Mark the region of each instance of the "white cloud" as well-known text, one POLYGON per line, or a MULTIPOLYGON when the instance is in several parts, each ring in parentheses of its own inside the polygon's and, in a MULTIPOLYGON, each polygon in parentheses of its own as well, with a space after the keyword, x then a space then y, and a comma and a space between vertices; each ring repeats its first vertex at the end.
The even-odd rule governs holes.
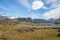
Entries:
POLYGON ((48 9, 49 8, 45 6, 41 7, 44 9, 48 9))
POLYGON ((31 9, 31 4, 27 1, 29 0, 18 0, 18 2, 29 9, 31 9))
POLYGON ((33 19, 34 19, 37 18, 35 19, 40 18, 41 14, 39 13, 37 13, 31 12, 29 16, 30 17, 33 19))
POLYGON ((53 9, 57 7, 58 6, 55 6, 60 4, 60 0, 44 0, 44 4, 46 4, 41 8, 46 9, 53 9), (47 5, 51 5, 49 7, 45 6, 47 5))
POLYGON ((29 9, 28 12, 30 12, 32 7, 33 10, 41 9, 39 8, 50 9, 54 9, 52 10, 51 10, 43 14, 43 15, 42 17, 39 12, 39 15, 38 13, 34 14, 36 13, 31 13, 31 15, 29 15, 30 17, 35 18, 41 18, 48 19, 52 18, 56 19, 60 18, 60 10, 59 12, 60 9, 59 0, 44 0, 46 4, 51 4, 51 6, 47 8, 48 7, 44 6, 44 2, 43 4, 42 0, 33 0, 32 6, 28 1, 29 0, 18 0, 18 2, 29 9))
POLYGON ((55 8, 57 7, 54 7, 60 3, 60 0, 45 0, 45 4, 49 5, 50 4, 52 5, 49 7, 50 9, 55 8))
POLYGON ((0 4, 0 8, 5 9, 3 10, 9 11, 9 9, 8 9, 3 5, 0 4))
POLYGON ((51 10, 43 14, 44 19, 50 19, 51 18, 56 19, 60 18, 60 3, 59 5, 60 1, 60 0, 45 0, 45 3, 48 4, 46 5, 51 4, 51 6, 47 8, 46 6, 46 8, 43 6, 44 9, 47 9, 45 8, 49 9, 51 10))
POLYGON ((42 8, 42 6, 45 4, 41 1, 34 1, 32 4, 32 9, 34 10, 42 8))
POLYGON ((17 17, 11 17, 11 16, 8 18, 12 19, 19 18, 17 17))
POLYGON ((33 8, 33 10, 41 8, 44 4, 41 0, 33 0, 33 3, 32 4, 27 1, 29 0, 18 0, 19 3, 26 7, 30 10, 32 10, 33 8))
POLYGON ((57 8, 49 11, 44 14, 45 19, 48 19, 52 18, 56 19, 60 18, 60 6, 57 7, 57 8))
POLYGON ((58 1, 59 0, 45 0, 47 4, 54 3, 58 1))

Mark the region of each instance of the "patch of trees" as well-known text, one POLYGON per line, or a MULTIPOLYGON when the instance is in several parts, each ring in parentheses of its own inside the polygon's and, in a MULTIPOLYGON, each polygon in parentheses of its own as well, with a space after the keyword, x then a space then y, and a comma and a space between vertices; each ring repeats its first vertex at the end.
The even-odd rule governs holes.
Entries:
POLYGON ((56 24, 60 24, 60 18, 56 20, 55 23, 56 24))
POLYGON ((29 17, 27 18, 17 18, 18 21, 24 21, 34 23, 39 23, 37 24, 42 23, 48 23, 50 22, 44 19, 32 19, 29 17))
POLYGON ((30 22, 33 20, 29 17, 27 18, 15 18, 19 21, 23 21, 30 22))
POLYGON ((34 20, 31 22, 35 23, 39 23, 37 24, 42 23, 48 23, 50 22, 44 19, 33 19, 34 20))
POLYGON ((58 30, 58 35, 56 36, 60 37, 60 27, 58 30))

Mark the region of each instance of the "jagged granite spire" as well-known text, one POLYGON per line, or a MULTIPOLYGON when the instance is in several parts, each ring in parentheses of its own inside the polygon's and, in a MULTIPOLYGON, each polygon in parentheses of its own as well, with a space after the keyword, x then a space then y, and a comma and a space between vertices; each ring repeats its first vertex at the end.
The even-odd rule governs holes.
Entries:
POLYGON ((9 20, 10 16, 6 14, 8 13, 3 13, 0 15, 0 19, 7 19, 8 18, 9 20))

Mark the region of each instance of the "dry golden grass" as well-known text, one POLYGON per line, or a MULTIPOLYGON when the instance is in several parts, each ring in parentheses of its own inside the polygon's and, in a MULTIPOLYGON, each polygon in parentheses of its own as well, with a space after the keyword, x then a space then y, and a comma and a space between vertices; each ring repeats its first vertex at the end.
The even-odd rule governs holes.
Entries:
MULTIPOLYGON (((34 32, 29 32, 23 31, 22 33, 17 31, 14 31, 22 27, 22 31, 23 30, 29 29, 23 25, 26 25, 24 24, 19 24, 15 26, 11 25, 10 27, 10 25, 6 25, 4 26, 0 25, 0 40, 60 40, 60 37, 57 37, 58 34, 57 29, 44 29, 38 28, 34 29, 34 32)), ((32 28, 33 30, 33 27, 32 28)))
POLYGON ((0 40, 60 40, 59 36, 58 38, 57 35, 56 29, 41 29, 39 30, 35 30, 35 32, 23 32, 23 33, 15 31, 10 31, 6 30, 4 31, 0 31, 0 40))

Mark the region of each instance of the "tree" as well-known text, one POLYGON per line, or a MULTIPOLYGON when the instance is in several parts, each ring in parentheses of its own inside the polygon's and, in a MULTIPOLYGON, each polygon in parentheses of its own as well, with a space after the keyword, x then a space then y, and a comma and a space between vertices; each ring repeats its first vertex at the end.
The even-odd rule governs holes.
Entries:
POLYGON ((55 21, 56 24, 60 24, 60 18, 55 21))
POLYGON ((26 21, 26 18, 17 18, 18 21, 26 21))
POLYGON ((31 22, 33 20, 29 17, 27 18, 26 19, 27 22, 31 22))

